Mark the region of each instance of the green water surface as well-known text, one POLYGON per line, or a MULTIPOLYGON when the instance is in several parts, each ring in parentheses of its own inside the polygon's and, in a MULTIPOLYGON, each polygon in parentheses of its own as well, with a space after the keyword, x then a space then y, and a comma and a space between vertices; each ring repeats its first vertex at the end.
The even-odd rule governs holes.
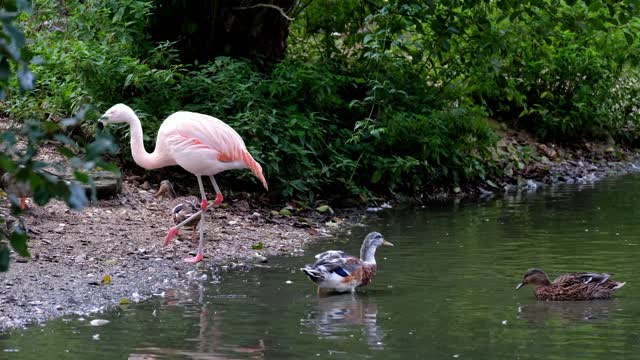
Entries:
POLYGON ((635 271, 640 255, 640 175, 630 175, 590 185, 568 186, 483 201, 431 205, 421 209, 392 209, 370 215, 368 224, 308 248, 304 257, 273 258, 268 268, 231 272, 196 285, 187 293, 167 291, 164 296, 122 310, 80 319, 75 315, 0 336, 0 358, 8 359, 363 359, 567 359, 640 358, 640 273, 635 271), (333 248, 357 253, 365 233, 376 230, 397 246, 380 248, 377 255, 379 274, 372 285, 356 294, 316 297, 315 288, 298 270, 317 252, 333 248), (542 267, 551 277, 565 271, 600 271, 614 274, 614 279, 628 282, 612 300, 579 302, 536 302, 530 287, 514 290, 526 268, 542 267), (103 327, 88 326, 88 321, 97 317, 111 321, 103 327))

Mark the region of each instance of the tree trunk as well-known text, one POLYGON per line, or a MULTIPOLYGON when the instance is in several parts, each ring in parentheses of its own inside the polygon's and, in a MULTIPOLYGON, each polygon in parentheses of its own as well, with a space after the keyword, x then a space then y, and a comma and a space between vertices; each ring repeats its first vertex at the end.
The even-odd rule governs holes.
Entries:
POLYGON ((282 60, 285 54, 289 29, 289 21, 278 9, 263 5, 273 5, 281 9, 286 13, 293 8, 296 0, 155 0, 156 6, 151 24, 151 33, 153 41, 176 41, 176 47, 180 52, 181 63, 205 63, 219 56, 250 59, 256 63, 268 66, 282 60))

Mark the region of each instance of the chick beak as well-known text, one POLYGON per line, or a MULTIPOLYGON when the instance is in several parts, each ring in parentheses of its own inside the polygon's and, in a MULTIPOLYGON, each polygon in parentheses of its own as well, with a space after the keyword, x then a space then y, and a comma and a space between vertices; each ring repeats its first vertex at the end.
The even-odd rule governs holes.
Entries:
POLYGON ((159 188, 155 194, 154 197, 159 197, 167 193, 167 190, 165 185, 163 184, 161 184, 159 188))
POLYGON ((394 244, 385 240, 383 241, 383 245, 390 246, 394 246, 394 244))

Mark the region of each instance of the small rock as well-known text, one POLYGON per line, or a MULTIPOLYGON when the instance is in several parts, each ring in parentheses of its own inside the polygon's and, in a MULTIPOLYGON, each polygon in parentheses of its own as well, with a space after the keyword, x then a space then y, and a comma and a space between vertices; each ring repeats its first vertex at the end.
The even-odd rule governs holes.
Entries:
POLYGON ((254 255, 254 258, 258 261, 262 263, 267 263, 268 261, 268 259, 260 254, 256 252, 254 255))
POLYGON ((94 334, 92 337, 93 340, 98 340, 100 339, 100 335, 98 334, 94 334))
POLYGON ((544 144, 540 144, 539 146, 538 144, 538 150, 545 156, 550 159, 555 159, 558 155, 557 151, 551 147, 544 144))
POLYGON ((91 320, 90 323, 91 326, 102 326, 108 324, 109 322, 108 320, 100 319, 93 319, 95 320, 91 320))

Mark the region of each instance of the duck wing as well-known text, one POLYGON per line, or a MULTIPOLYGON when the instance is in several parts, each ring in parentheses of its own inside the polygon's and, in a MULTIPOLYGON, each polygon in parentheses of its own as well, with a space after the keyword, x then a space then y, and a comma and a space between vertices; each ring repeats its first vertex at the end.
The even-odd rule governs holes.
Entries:
MULTIPOLYGON (((173 200, 171 204, 172 208, 171 211, 171 215, 176 225, 180 223, 188 218, 195 213, 200 210, 200 206, 195 197, 181 197, 173 200)), ((199 222, 200 218, 199 216, 192 221, 184 225, 192 226, 199 222)))
POLYGON ((329 250, 324 252, 323 252, 316 255, 315 256, 316 261, 319 261, 323 259, 329 260, 334 259, 345 257, 348 257, 352 256, 348 254, 343 251, 335 250, 329 250))
POLYGON ((557 277, 553 282, 553 284, 562 284, 566 285, 579 284, 602 284, 607 282, 610 278, 610 274, 605 273, 585 272, 577 272, 571 273, 563 274, 557 277))
POLYGON ((337 274, 341 277, 345 278, 349 276, 359 268, 363 266, 362 261, 357 257, 348 254, 342 251, 330 250, 316 255, 316 261, 314 264, 306 265, 302 270, 309 276, 320 280, 324 280, 333 274, 337 274))

